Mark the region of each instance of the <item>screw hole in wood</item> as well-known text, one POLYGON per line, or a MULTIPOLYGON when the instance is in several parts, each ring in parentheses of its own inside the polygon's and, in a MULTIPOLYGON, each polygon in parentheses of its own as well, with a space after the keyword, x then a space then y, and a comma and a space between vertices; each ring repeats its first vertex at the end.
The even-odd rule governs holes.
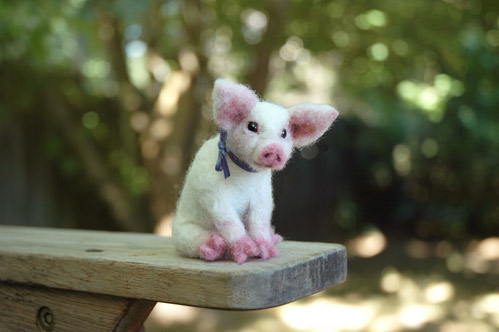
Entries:
POLYGON ((55 325, 55 320, 52 312, 50 308, 49 308, 45 306, 39 309, 37 315, 37 321, 41 328, 46 331, 52 331, 55 325))

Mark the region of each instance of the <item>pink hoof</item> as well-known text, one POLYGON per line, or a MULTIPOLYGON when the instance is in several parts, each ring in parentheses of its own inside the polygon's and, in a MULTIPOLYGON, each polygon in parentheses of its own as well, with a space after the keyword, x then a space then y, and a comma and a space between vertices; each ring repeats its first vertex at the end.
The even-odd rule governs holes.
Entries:
POLYGON ((226 248, 226 242, 221 236, 216 233, 212 233, 207 241, 202 245, 201 245, 199 250, 201 258, 208 261, 212 261, 223 258, 225 254, 226 248))
POLYGON ((231 246, 230 251, 232 255, 235 262, 241 264, 245 262, 248 258, 256 256, 259 254, 259 251, 253 240, 247 235, 237 241, 231 246))
MULTIPOLYGON (((279 253, 277 249, 269 242, 264 239, 259 239, 255 241, 259 249, 260 253, 259 255, 262 259, 267 260, 278 255, 279 253)), ((274 237, 272 240, 274 241, 274 237)))

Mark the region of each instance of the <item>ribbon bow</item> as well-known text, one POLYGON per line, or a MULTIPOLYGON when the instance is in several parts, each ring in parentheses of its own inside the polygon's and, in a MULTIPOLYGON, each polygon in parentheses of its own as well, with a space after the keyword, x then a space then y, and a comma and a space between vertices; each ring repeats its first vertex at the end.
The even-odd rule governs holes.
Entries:
POLYGON ((218 143, 219 152, 218 157, 218 158, 215 169, 219 172, 223 170, 224 174, 224 177, 227 178, 230 176, 230 173, 226 155, 228 153, 230 153, 230 151, 226 146, 226 140, 227 132, 224 130, 220 130, 220 139, 218 143))
POLYGON ((231 176, 230 175, 229 167, 227 159, 227 155, 229 155, 230 159, 238 166, 248 172, 254 173, 259 172, 254 169, 249 165, 232 153, 226 146, 227 132, 224 130, 220 130, 220 139, 218 143, 219 152, 217 162, 215 168, 215 170, 219 172, 223 170, 225 179, 231 176))

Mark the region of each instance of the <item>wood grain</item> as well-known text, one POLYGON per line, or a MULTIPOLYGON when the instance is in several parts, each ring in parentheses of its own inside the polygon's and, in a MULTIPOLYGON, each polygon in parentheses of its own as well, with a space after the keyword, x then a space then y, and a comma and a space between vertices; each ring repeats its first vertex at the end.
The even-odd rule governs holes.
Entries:
POLYGON ((105 295, 99 295, 73 291, 52 289, 41 287, 4 283, 0 283, 0 332, 36 331, 99 332, 103 331, 124 332, 138 331, 154 306, 156 302, 122 298, 105 295), (53 324, 52 329, 43 329, 37 318, 39 310, 44 307, 50 308, 53 324))
POLYGON ((47 287, 123 297, 204 307, 240 310, 267 308, 283 304, 328 288, 344 281, 347 273, 346 249, 337 244, 313 243, 285 241, 279 245, 280 256, 267 261, 255 259, 241 265, 228 261, 206 262, 201 260, 181 257, 176 253, 170 238, 146 234, 70 230, 0 226, 0 281, 42 285, 47 287))

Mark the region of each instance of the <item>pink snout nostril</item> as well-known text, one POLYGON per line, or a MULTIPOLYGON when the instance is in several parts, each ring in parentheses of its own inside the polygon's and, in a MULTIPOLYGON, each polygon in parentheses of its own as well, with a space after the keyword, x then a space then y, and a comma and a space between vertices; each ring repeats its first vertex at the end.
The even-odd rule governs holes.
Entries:
POLYGON ((281 157, 277 154, 269 153, 268 152, 264 154, 263 158, 267 160, 270 160, 277 159, 277 161, 280 161, 281 157))
POLYGON ((279 144, 274 143, 264 148, 260 154, 258 158, 259 163, 266 167, 275 168, 280 168, 284 165, 285 157, 283 149, 279 144))

